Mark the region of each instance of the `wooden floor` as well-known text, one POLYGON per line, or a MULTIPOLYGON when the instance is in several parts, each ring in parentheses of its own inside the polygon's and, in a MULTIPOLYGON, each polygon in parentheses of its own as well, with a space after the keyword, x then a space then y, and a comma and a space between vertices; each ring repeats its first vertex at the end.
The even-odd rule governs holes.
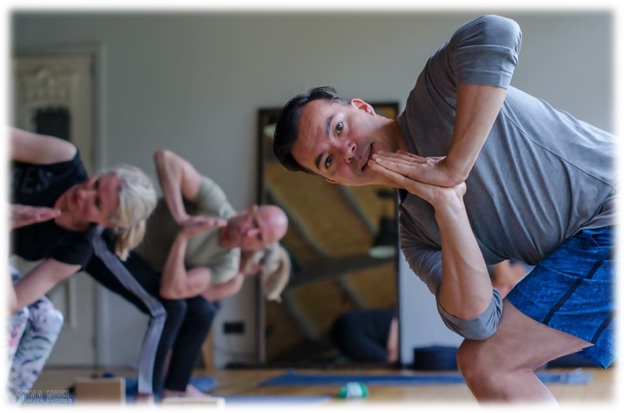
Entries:
MULTIPOLYGON (((372 406, 376 404, 396 404, 407 405, 430 403, 456 403, 477 405, 465 384, 449 385, 385 386, 368 386, 369 396, 362 400, 342 400, 335 398, 322 402, 324 405, 349 404, 364 404, 372 406)), ((195 375, 208 375, 215 378, 218 384, 212 394, 222 396, 245 395, 263 396, 284 395, 318 396, 325 395, 335 395, 340 386, 303 386, 299 387, 257 386, 262 381, 282 374, 285 370, 263 370, 228 370, 196 371, 195 375)), ((616 370, 612 368, 607 370, 584 368, 583 371, 592 373, 592 380, 587 385, 571 385, 556 384, 547 385, 562 406, 584 403, 615 405, 615 392, 616 370)), ((71 386, 77 377, 89 377, 92 373, 102 373, 95 370, 81 369, 45 369, 35 386, 34 390, 63 390, 71 386)), ((376 370, 366 371, 358 370, 356 374, 375 373, 400 374, 395 370, 376 370)), ((115 375, 135 377, 133 371, 111 370, 115 375)), ((572 369, 549 369, 548 372, 566 372, 572 369)), ((336 374, 349 374, 344 370, 336 370, 336 374)), ((406 374, 419 374, 412 371, 406 371, 406 374)), ((312 369, 304 371, 313 373, 312 369)))

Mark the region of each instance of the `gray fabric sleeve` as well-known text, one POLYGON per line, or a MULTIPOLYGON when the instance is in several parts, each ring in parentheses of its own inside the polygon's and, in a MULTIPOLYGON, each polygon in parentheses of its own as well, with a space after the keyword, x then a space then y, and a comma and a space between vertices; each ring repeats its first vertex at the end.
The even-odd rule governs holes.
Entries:
POLYGON ((450 49, 450 64, 455 74, 456 83, 471 84, 480 84, 508 88, 515 69, 518 63, 518 56, 520 51, 522 35, 520 28, 516 22, 510 19, 493 15, 486 15, 478 18, 466 24, 455 32, 449 43, 450 49))
POLYGON ((477 317, 472 319, 461 319, 454 316, 445 311, 440 305, 436 294, 436 299, 438 311, 444 323, 449 329, 463 337, 468 339, 479 340, 483 340, 489 338, 496 332, 500 318, 502 314, 502 298, 498 290, 494 289, 491 302, 485 311, 477 317))
POLYGON ((400 246, 402 251, 411 270, 424 282, 431 293, 435 295, 438 290, 441 283, 442 270, 441 265, 442 256, 440 248, 435 248, 427 244, 420 236, 416 228, 417 224, 407 213, 401 211, 399 215, 400 229, 400 246))
POLYGON ((461 336, 469 339, 482 340, 487 338, 495 333, 502 313, 502 298, 499 292, 494 288, 491 302, 485 311, 479 316, 473 319, 460 319, 446 312, 439 304, 438 295, 442 277, 441 258, 441 251, 428 245, 418 235, 414 229, 415 223, 407 214, 400 214, 400 242, 401 248, 411 269, 427 286, 430 291, 435 295, 438 311, 443 321, 448 328, 461 336))

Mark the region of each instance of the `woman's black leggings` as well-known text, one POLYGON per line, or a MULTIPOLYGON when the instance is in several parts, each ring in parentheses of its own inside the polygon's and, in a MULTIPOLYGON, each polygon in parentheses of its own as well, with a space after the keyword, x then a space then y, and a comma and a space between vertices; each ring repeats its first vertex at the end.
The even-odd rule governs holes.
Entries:
MULTIPOLYGON (((85 269, 96 281, 111 291, 118 294, 142 311, 150 316, 150 323, 143 342, 139 364, 139 393, 160 392, 163 387, 170 390, 185 391, 201 353, 201 347, 209 331, 219 305, 208 301, 201 296, 179 300, 170 300, 159 297, 160 274, 152 269, 148 264, 135 254, 131 253, 125 263, 114 257, 95 253, 85 269), (163 379, 165 364, 170 349, 171 357, 166 378, 163 379)), ((104 236, 109 252, 112 251, 112 242, 104 236)))

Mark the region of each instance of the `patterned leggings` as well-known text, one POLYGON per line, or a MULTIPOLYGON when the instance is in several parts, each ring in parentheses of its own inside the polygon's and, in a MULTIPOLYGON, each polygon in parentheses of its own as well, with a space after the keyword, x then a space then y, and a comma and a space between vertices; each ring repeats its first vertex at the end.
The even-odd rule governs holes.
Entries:
MULTIPOLYGON (((29 306, 23 308, 11 316, 8 323, 9 333, 9 354, 8 363, 11 367, 8 382, 8 389, 12 397, 19 401, 32 387, 39 376, 47 360, 60 333, 63 323, 63 314, 55 308, 51 301, 44 296, 29 306)), ((11 273, 14 283, 19 277, 19 272, 11 267, 11 273)))

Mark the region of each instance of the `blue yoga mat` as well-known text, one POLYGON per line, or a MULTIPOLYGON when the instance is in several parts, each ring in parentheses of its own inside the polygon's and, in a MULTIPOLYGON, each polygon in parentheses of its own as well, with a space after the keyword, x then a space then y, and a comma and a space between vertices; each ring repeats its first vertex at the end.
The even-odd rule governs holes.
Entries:
POLYGON ((236 396, 220 396, 225 398, 226 406, 237 405, 256 405, 260 404, 273 405, 307 405, 321 403, 332 398, 329 396, 299 396, 295 395, 279 396, 264 396, 242 395, 236 396))
MULTIPOLYGON (((306 386, 343 385, 349 382, 360 382, 371 385, 391 385, 395 386, 406 385, 432 385, 461 384, 465 383, 463 377, 458 373, 441 373, 410 375, 384 375, 362 374, 342 374, 322 373, 318 374, 300 373, 292 371, 288 371, 287 373, 267 380, 259 384, 261 386, 306 386)), ((592 374, 577 370, 565 373, 541 372, 536 373, 538 377, 544 384, 586 384, 590 381, 592 374)))
MULTIPOLYGON (((199 376, 197 377, 192 377, 189 384, 191 384, 201 391, 207 393, 211 391, 216 387, 217 383, 216 379, 208 376, 199 376)), ((134 401, 138 388, 138 383, 137 378, 125 377, 126 395, 126 399, 130 402, 134 401)), ((156 396, 158 399, 159 394, 156 392, 156 396)))

